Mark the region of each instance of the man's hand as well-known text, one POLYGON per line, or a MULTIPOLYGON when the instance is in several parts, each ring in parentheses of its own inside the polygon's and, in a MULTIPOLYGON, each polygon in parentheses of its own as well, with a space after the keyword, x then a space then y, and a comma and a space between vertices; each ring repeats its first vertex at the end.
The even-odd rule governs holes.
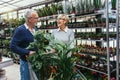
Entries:
POLYGON ((29 55, 31 55, 35 53, 35 51, 30 51, 29 55))
POLYGON ((30 51, 29 55, 25 55, 26 58, 35 53, 35 51, 30 51))

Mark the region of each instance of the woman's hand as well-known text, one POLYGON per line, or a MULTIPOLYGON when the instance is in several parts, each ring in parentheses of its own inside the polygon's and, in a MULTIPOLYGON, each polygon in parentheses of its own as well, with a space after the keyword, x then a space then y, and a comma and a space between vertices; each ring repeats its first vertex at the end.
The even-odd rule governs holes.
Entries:
POLYGON ((56 53, 56 51, 57 50, 53 49, 49 52, 54 53, 56 53))

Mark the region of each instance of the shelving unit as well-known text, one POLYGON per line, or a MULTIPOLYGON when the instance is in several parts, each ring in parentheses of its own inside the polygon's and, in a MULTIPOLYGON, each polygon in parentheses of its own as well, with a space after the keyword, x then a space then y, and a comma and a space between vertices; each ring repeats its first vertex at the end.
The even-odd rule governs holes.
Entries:
POLYGON ((120 80, 120 50, 119 52, 120 46, 120 1, 118 0, 117 0, 117 4, 116 15, 116 25, 117 29, 116 27, 117 31, 117 41, 116 54, 116 80, 120 80))
MULTIPOLYGON (((119 48, 120 28, 120 21, 119 23, 120 15, 120 1, 118 0, 117 1, 117 7, 116 14, 112 13, 112 14, 108 12, 109 8, 109 3, 108 5, 109 1, 107 0, 105 0, 106 6, 105 13, 97 11, 99 12, 96 12, 96 11, 93 13, 86 14, 82 14, 72 13, 68 14, 70 18, 71 23, 68 24, 68 27, 74 30, 76 34, 77 33, 81 31, 80 30, 84 29, 87 33, 87 29, 91 29, 91 33, 92 32, 97 33, 95 34, 102 33, 102 29, 105 29, 104 33, 106 34, 106 38, 104 41, 103 37, 97 40, 97 39, 88 38, 88 36, 86 39, 78 37, 77 39, 76 37, 76 45, 78 41, 81 41, 82 43, 82 40, 86 41, 86 45, 88 40, 89 41, 90 41, 92 45, 92 42, 95 42, 96 47, 98 45, 103 47, 102 44, 104 42, 106 42, 106 47, 105 45, 106 49, 105 47, 106 51, 106 54, 105 55, 97 54, 93 54, 86 52, 81 52, 79 51, 77 52, 83 55, 91 56, 97 58, 97 57, 102 60, 103 60, 107 61, 105 63, 107 64, 105 68, 106 72, 102 71, 89 67, 82 64, 76 64, 76 66, 82 68, 92 71, 98 72, 98 73, 106 75, 108 80, 110 80, 111 76, 111 72, 115 70, 116 69, 117 73, 116 71, 116 79, 119 80, 120 73, 119 70, 120 65, 119 61, 120 62, 119 58, 120 54, 119 52, 120 46, 119 48), (82 19, 83 18, 87 20, 88 16, 90 18, 101 17, 101 15, 102 15, 104 14, 106 18, 104 19, 106 19, 105 24, 106 22, 106 27, 104 26, 105 27, 97 26, 92 26, 92 28, 89 24, 89 26, 83 26, 84 24, 78 21, 78 20, 82 19), (117 33, 113 31, 113 33, 117 34, 117 39, 116 43, 118 47, 113 49, 117 49, 116 50, 112 56, 111 57, 110 48, 110 41, 114 40, 115 42, 116 37, 114 38, 110 38, 110 29, 116 29, 117 31, 117 33), (118 16, 116 18, 116 22, 117 20, 116 24, 114 23, 110 23, 109 18, 109 14, 118 16), (115 61, 114 60, 116 61, 116 67, 117 68, 111 70, 111 61, 115 61), (78 22, 77 21, 79 22, 78 23, 74 23, 74 22, 78 22), (114 58, 116 55, 116 60, 114 58), (92 30, 93 28, 94 30, 93 32, 92 30)), ((44 24, 45 22, 45 25, 49 23, 49 21, 55 21, 56 17, 57 19, 58 14, 56 14, 54 15, 44 16, 40 18, 41 24, 44 24)), ((51 26, 43 27, 39 27, 39 29, 45 30, 47 32, 52 31, 52 30, 57 28, 55 22, 52 26, 51 28, 51 26)), ((29 6, 32 7, 39 5, 45 5, 47 8, 48 4, 49 4, 55 1, 56 0, 47 0, 49 1, 44 1, 40 3, 36 4, 30 5, 29 6)), ((29 7, 27 6, 25 6, 18 9, 20 9, 20 10, 29 7)), ((10 61, 11 62, 4 61, 8 63, 8 65, 13 63, 10 61)), ((3 64, 4 64, 3 67, 5 66, 5 63, 3 62, 0 63, 3 64)), ((69 1, 67 0, 59 0, 62 1, 69 1)), ((89 31, 88 33, 90 33, 89 31)))
MULTIPOLYGON (((9 66, 13 64, 13 60, 12 59, 7 57, 3 57, 4 53, 5 53, 4 50, 5 49, 6 49, 10 46, 5 46, 7 45, 3 44, 3 41, 8 39, 7 33, 6 35, 5 33, 5 29, 9 29, 7 28, 8 26, 6 23, 5 25, 3 21, 0 25, 1 26, 0 31, 0 59, 1 57, 0 66, 0 80, 6 80, 6 75, 5 77, 6 71, 3 69, 2 68, 9 66)), ((8 32, 8 34, 9 34, 9 33, 8 32)), ((8 42, 8 41, 7 40, 7 42, 8 42)))
POLYGON ((9 66, 13 64, 13 60, 10 58, 2 57, 2 61, 0 63, 0 69, 4 68, 5 67, 9 66))
MULTIPOLYGON (((111 72, 112 72, 110 68, 110 60, 111 62, 110 58, 111 59, 113 60, 113 56, 112 59, 110 56, 109 46, 110 48, 109 41, 110 43, 109 35, 110 31, 109 30, 110 28, 114 28, 109 26, 110 25, 109 22, 109 17, 108 13, 109 15, 108 10, 108 0, 106 0, 106 28, 107 42, 106 40, 107 44, 107 66, 108 64, 107 69, 107 73, 104 73, 100 72, 97 70, 92 69, 81 65, 76 65, 82 67, 86 69, 87 69, 98 72, 104 74, 106 74, 108 76, 108 80, 110 80, 111 72)), ((117 66, 116 64, 117 68, 115 68, 117 72, 116 75, 117 73, 116 78, 118 80, 120 79, 119 76, 120 75, 119 70, 119 64, 120 66, 119 61, 119 35, 120 37, 119 33, 119 29, 120 31, 119 27, 117 29, 118 31, 117 36, 118 34, 117 43, 117 51, 118 51, 116 56, 118 57, 115 59, 115 60, 117 64, 117 66)), ((119 15, 117 16, 119 22, 119 19, 120 18, 119 15)), ((120 23, 118 22, 116 26, 118 26, 120 25, 118 24, 120 23)), ((119 10, 116 11, 120 12, 119 10)), ((120 14, 119 12, 118 14, 120 14)), ((118 3, 118 2, 117 1, 117 3, 118 3)), ((114 27, 115 27, 115 26, 114 25, 114 27)))
POLYGON ((108 9, 109 9, 108 0, 106 0, 106 31, 107 43, 107 66, 108 64, 107 68, 108 80, 110 80, 110 75, 111 77, 110 73, 111 75, 110 70, 110 56, 109 52, 110 54, 109 49, 109 22, 108 9))
POLYGON ((10 58, 2 57, 2 61, 0 63, 0 72, 1 72, 0 76, 0 80, 7 80, 6 75, 5 77, 6 72, 5 74, 6 71, 3 69, 2 68, 12 65, 13 65, 13 60, 10 58))
MULTIPOLYGON (((107 66, 107 73, 102 72, 98 70, 93 69, 82 65, 77 64, 77 66, 79 66, 86 69, 98 72, 98 73, 105 74, 108 76, 108 80, 110 80, 111 73, 110 70, 111 70, 110 67, 110 54, 109 47, 110 49, 109 42, 110 42, 109 35, 110 31, 109 33, 110 26, 109 28, 109 18, 108 13, 109 15, 108 10, 108 0, 106 0, 106 14, 105 12, 106 18, 106 34, 107 38, 106 36, 107 48, 106 46, 107 52, 106 56, 107 66)), ((98 55, 97 55, 97 56, 101 57, 98 55)), ((103 42, 102 39, 101 41, 103 42)), ((112 26, 111 28, 113 28, 112 26)), ((88 40, 90 40, 89 38, 88 40)), ((80 27, 80 29, 81 29, 81 28, 80 27)), ((96 41, 97 41, 97 40, 96 39, 96 41)), ((99 39, 99 41, 100 41, 100 40, 99 39)), ((84 54, 84 53, 83 52, 83 54, 84 54)), ((86 52, 86 54, 87 54, 87 53, 86 52)), ((95 55, 94 54, 94 56, 95 56, 95 55)))
MULTIPOLYGON (((85 65, 76 64, 77 67, 81 67, 88 70, 97 72, 103 74, 107 75, 108 80, 110 80, 111 73, 110 70, 111 72, 110 65, 110 58, 114 56, 110 56, 110 51, 109 50, 110 46, 109 43, 111 40, 115 40, 114 39, 109 37, 109 33, 110 33, 109 29, 114 28, 116 27, 114 26, 108 26, 111 24, 109 24, 108 7, 109 9, 108 4, 108 0, 106 0, 106 8, 105 12, 107 12, 103 15, 106 15, 106 27, 100 27, 102 26, 96 27, 84 27, 80 26, 78 27, 74 27, 76 26, 72 24, 68 24, 68 28, 69 26, 74 26, 72 28, 70 27, 70 28, 76 30, 74 31, 81 29, 88 29, 88 28, 97 30, 101 30, 102 28, 105 29, 106 29, 106 34, 105 32, 106 36, 106 40, 103 40, 102 38, 99 40, 93 40, 89 38, 87 39, 83 39, 79 38, 76 40, 82 40, 91 41, 100 42, 101 43, 106 42, 106 54, 105 55, 107 56, 102 57, 104 56, 98 55, 97 54, 95 55, 87 53, 81 53, 83 54, 92 56, 99 57, 104 60, 106 60, 107 67, 106 65, 107 72, 106 70, 106 72, 100 71, 89 67, 83 66, 85 65)), ((89 17, 93 17, 92 16, 94 17, 98 15, 99 15, 99 16, 103 14, 102 12, 96 12, 91 14, 87 14, 83 15, 85 14, 80 15, 76 14, 69 14, 69 16, 72 22, 78 21, 76 20, 78 19, 89 17)), ((40 20, 44 21, 48 20, 47 21, 52 19, 56 19, 57 15, 52 15, 54 16, 48 16, 40 18, 40 20)), ((46 27, 45 29, 44 27, 44 30, 48 30, 48 31, 53 29, 50 29, 46 27)), ((57 27, 52 28, 54 29, 57 27)))

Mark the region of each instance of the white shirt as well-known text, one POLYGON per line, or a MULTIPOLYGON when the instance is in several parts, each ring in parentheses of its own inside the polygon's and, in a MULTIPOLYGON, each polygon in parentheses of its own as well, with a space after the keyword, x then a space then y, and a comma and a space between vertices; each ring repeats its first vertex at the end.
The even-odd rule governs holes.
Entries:
POLYGON ((26 29, 27 29, 31 32, 32 36, 35 32, 35 29, 33 27, 32 30, 30 29, 26 23, 24 24, 26 29))
MULTIPOLYGON (((74 32, 70 29, 67 27, 63 30, 60 30, 60 28, 53 30, 52 34, 55 39, 61 42, 68 43, 72 42, 74 40, 74 32)), ((72 47, 74 47, 74 43, 72 43, 71 46, 72 47)))

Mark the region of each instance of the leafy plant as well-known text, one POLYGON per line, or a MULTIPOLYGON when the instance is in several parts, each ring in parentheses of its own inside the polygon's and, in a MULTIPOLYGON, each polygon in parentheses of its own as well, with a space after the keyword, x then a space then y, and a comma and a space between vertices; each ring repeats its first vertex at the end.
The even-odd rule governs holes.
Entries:
POLYGON ((42 9, 43 8, 39 9, 36 10, 39 16, 39 17, 43 17, 44 16, 43 13, 42 9))
POLYGON ((4 39, 6 40, 2 40, 2 44, 6 47, 8 47, 10 43, 10 40, 8 39, 4 39))
POLYGON ((94 4, 93 2, 94 6, 94 7, 97 11, 98 10, 103 7, 102 6, 101 0, 94 0, 94 4))
POLYGON ((50 9, 53 15, 56 14, 57 14, 58 6, 57 4, 53 3, 52 3, 50 7, 50 9))
POLYGON ((38 79, 45 80, 45 77, 46 79, 49 75, 49 72, 48 71, 51 61, 49 56, 52 54, 47 54, 46 51, 46 47, 49 43, 52 38, 50 35, 51 34, 45 33, 42 31, 37 31, 34 36, 34 42, 30 43, 30 46, 29 44, 28 49, 32 49, 36 50, 36 54, 33 55, 28 57, 28 61, 31 63, 32 67, 36 74, 38 78, 38 79))
POLYGON ((58 4, 58 10, 60 14, 63 13, 63 8, 62 4, 58 4))
POLYGON ((82 11, 81 1, 76 1, 75 4, 76 4, 75 7, 75 12, 78 13, 82 12, 83 10, 82 11))
POLYGON ((116 0, 111 0, 112 8, 112 9, 116 9, 116 0))
POLYGON ((76 51, 76 48, 70 48, 70 43, 68 44, 62 43, 55 40, 54 39, 49 33, 46 33, 42 31, 37 31, 35 35, 34 36, 34 42, 30 43, 29 47, 27 48, 30 49, 35 49, 36 51, 37 52, 33 55, 29 57, 28 56, 28 60, 31 64, 33 69, 38 77, 38 79, 45 80, 49 79, 49 80, 53 79, 51 80, 71 80, 72 76, 75 74, 73 70, 74 69, 74 65, 73 64, 76 59, 76 57, 70 55, 76 51), (55 54, 49 51, 54 48, 56 51, 56 53, 55 54), (55 69, 54 71, 50 69, 55 69), (48 45, 51 44, 53 45, 48 45))
POLYGON ((57 72, 54 76, 53 74, 54 80, 72 80, 72 78, 75 74, 76 73, 72 70, 74 70, 74 66, 73 63, 74 63, 76 59, 77 58, 71 55, 71 54, 75 52, 77 49, 75 48, 70 48, 70 44, 72 43, 67 44, 63 43, 58 42, 60 43, 54 43, 54 46, 51 47, 57 50, 56 54, 57 52, 57 54, 52 56, 51 59, 52 57, 52 61, 56 64, 53 66, 57 66, 57 72))

